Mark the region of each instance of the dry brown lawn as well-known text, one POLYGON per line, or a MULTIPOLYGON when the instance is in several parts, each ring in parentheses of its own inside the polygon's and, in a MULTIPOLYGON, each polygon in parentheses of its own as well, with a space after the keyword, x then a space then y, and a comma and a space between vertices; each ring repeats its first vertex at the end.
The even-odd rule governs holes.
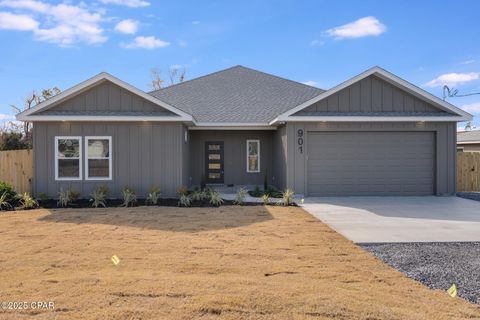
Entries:
POLYGON ((376 259, 297 207, 249 207, 226 206, 219 208, 191 208, 145 207, 133 208, 42 210, 0 214, 0 301, 55 301, 55 310, 32 310, 0 312, 1 319, 275 319, 479 319, 480 307, 458 298, 452 298, 444 292, 431 290, 405 276, 376 259), (113 265, 109 258, 115 254, 122 260, 118 266, 113 265))

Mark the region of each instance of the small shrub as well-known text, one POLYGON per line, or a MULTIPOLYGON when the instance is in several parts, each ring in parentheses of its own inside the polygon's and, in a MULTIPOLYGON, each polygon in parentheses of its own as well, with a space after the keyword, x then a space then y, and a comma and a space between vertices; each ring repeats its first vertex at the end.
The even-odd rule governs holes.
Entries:
POLYGON ((245 198, 247 194, 247 190, 242 187, 237 192, 235 196, 234 203, 235 204, 239 205, 243 205, 245 202, 245 198))
POLYGON ((78 199, 78 198, 80 194, 79 193, 75 191, 70 189, 64 191, 62 187, 59 192, 59 198, 57 202, 57 206, 62 207, 66 207, 73 202, 78 199))
POLYGON ((193 201, 202 201, 208 198, 208 194, 204 191, 196 190, 192 192, 190 196, 193 201))
POLYGON ((7 192, 5 192, 0 195, 0 211, 3 210, 11 209, 12 207, 8 201, 7 200, 8 196, 7 192))
POLYGON ((108 194, 108 188, 105 186, 100 186, 95 188, 92 192, 90 201, 92 202, 92 206, 96 208, 100 206, 106 207, 106 198, 108 194))
POLYGON ((48 194, 43 192, 40 192, 39 195, 39 199, 43 201, 48 201, 50 198, 48 194))
POLYGON ((189 207, 191 204, 191 197, 186 194, 181 194, 178 203, 178 205, 184 207, 189 207))
POLYGON ((125 187, 122 192, 123 203, 122 206, 126 207, 133 206, 137 201, 137 197, 133 189, 129 188, 130 187, 125 187))
POLYGON ((220 206, 224 202, 220 195, 220 193, 216 191, 212 191, 210 194, 210 199, 209 201, 211 205, 216 207, 220 206))
POLYGON ((286 189, 283 193, 282 195, 282 199, 281 204, 286 205, 284 206, 288 206, 293 202, 294 192, 294 191, 290 189, 286 189))
POLYGON ((7 202, 11 205, 9 206, 13 206, 14 202, 16 201, 17 195, 12 185, 6 182, 0 181, 0 195, 5 195, 5 200, 3 200, 7 202))
POLYGON ((268 205, 270 202, 270 197, 268 193, 264 193, 261 197, 262 201, 264 205, 268 205))
POLYGON ((153 186, 147 196, 146 203, 148 204, 157 205, 161 195, 160 188, 157 186, 153 186))
POLYGON ((272 186, 268 186, 264 193, 268 194, 270 197, 277 198, 282 198, 283 194, 283 193, 278 190, 274 187, 272 186))
POLYGON ((263 194, 262 193, 259 186, 257 184, 252 192, 249 193, 254 197, 259 197, 263 194))
POLYGON ((33 198, 31 197, 29 193, 25 192, 24 193, 19 195, 19 202, 22 208, 25 209, 30 209, 35 208, 38 206, 38 202, 33 198))
POLYGON ((186 186, 183 186, 179 187, 176 189, 176 193, 180 196, 182 195, 186 195, 188 192, 188 188, 186 186))

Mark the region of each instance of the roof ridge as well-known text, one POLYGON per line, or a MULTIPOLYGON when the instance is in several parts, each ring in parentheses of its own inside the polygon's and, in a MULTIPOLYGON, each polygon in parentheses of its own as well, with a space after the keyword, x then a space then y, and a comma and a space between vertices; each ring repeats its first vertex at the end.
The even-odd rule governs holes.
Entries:
POLYGON ((279 79, 297 84, 298 85, 306 86, 307 87, 312 88, 323 91, 323 92, 327 91, 327 90, 309 85, 293 80, 276 75, 272 74, 262 71, 247 67, 239 65, 235 66, 238 67, 240 67, 253 71, 264 74, 265 75, 279 79))
POLYGON ((229 67, 225 69, 220 70, 210 73, 194 78, 181 82, 170 85, 166 87, 155 90, 146 93, 150 94, 164 90, 170 88, 182 85, 183 84, 187 83, 210 76, 216 74, 224 72, 228 70, 240 67, 243 67, 240 65, 234 65, 236 66, 229 67))

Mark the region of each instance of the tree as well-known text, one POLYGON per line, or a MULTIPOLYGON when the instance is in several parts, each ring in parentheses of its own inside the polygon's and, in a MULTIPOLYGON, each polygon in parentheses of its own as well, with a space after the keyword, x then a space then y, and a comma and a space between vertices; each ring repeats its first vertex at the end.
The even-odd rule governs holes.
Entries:
POLYGON ((186 69, 185 67, 177 66, 171 66, 168 70, 168 78, 170 82, 168 85, 165 85, 165 81, 161 75, 161 70, 157 68, 153 68, 150 70, 151 78, 150 87, 154 90, 159 90, 169 85, 171 85, 184 82, 185 79, 186 69))
MULTIPOLYGON (((32 108, 38 104, 60 93, 62 91, 58 87, 55 87, 42 90, 41 94, 38 94, 34 89, 31 94, 25 98, 23 108, 18 107, 15 105, 11 105, 15 112, 18 113, 28 110, 32 108)), ((26 141, 31 141, 30 133, 31 123, 25 121, 20 124, 14 123, 10 124, 15 127, 16 127, 18 131, 23 132, 24 137, 26 141)))
POLYGON ((25 139, 24 135, 20 132, 10 131, 3 131, 5 132, 0 132, 0 151, 7 150, 31 149, 31 141, 26 139, 25 139))

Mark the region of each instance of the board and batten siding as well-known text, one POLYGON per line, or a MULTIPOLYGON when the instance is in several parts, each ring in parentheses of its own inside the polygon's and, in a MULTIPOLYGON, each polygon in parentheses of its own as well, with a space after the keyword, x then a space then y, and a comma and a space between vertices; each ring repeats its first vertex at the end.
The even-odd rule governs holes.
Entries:
POLYGON ((440 112, 443 111, 409 93, 396 87, 384 80, 372 75, 326 98, 321 100, 302 110, 295 114, 300 115, 310 112, 440 112))
POLYGON ((287 162, 287 125, 280 125, 277 129, 273 134, 273 175, 274 179, 273 184, 278 188, 282 190, 286 188, 287 162))
POLYGON ((408 132, 425 131, 435 133, 436 140, 435 145, 435 160, 434 193, 437 195, 453 195, 456 190, 456 123, 452 122, 399 123, 330 123, 287 123, 287 187, 291 188, 298 194, 304 194, 308 195, 308 179, 307 175, 308 167, 308 137, 311 132, 395 132, 401 131, 408 132), (298 141, 298 133, 300 129, 303 134, 303 153, 300 149, 298 141))
POLYGON ((162 196, 175 196, 175 189, 184 183, 183 151, 185 143, 183 134, 184 126, 180 123, 130 122, 95 123, 59 122, 36 122, 33 127, 34 172, 33 191, 37 197, 42 192, 53 198, 57 198, 60 188, 66 189, 71 188, 81 193, 82 197, 88 197, 95 186, 106 185, 110 191, 110 197, 115 198, 121 197, 121 191, 126 186, 133 188, 139 198, 145 198, 150 188, 155 185, 161 188, 162 196), (85 136, 112 136, 113 174, 111 181, 103 181, 85 180, 85 163, 84 159, 85 151, 85 136), (79 181, 55 181, 55 136, 81 136, 83 149, 82 161, 83 171, 83 178, 79 181))
POLYGON ((77 112, 88 111, 130 112, 165 112, 171 114, 171 112, 139 96, 108 81, 104 81, 56 105, 38 114, 47 114, 60 111, 73 111, 77 112))

